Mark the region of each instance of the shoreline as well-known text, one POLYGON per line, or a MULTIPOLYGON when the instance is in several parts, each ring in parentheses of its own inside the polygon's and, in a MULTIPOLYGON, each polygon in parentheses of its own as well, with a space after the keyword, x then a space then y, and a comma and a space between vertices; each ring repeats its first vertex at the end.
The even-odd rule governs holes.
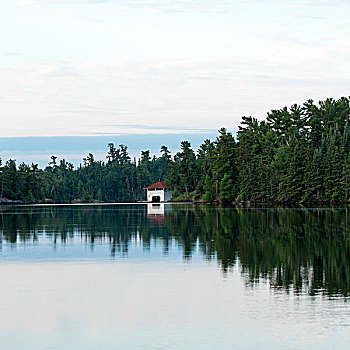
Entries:
POLYGON ((40 202, 28 203, 17 200, 10 200, 2 198, 0 200, 0 207, 15 206, 90 206, 99 205, 103 206, 110 205, 133 205, 156 204, 191 204, 197 206, 233 207, 252 208, 291 208, 289 207, 307 208, 342 207, 350 205, 350 202, 323 202, 319 201, 315 202, 256 202, 249 201, 239 202, 223 202, 215 201, 211 202, 201 201, 171 201, 156 203, 145 201, 119 202, 100 202, 96 201, 92 202, 40 202))

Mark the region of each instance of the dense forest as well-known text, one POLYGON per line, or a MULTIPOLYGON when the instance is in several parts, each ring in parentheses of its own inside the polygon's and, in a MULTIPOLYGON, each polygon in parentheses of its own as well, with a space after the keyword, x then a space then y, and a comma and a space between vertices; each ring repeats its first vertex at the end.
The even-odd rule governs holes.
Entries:
POLYGON ((212 202, 272 202, 279 203, 328 202, 348 202, 350 198, 350 104, 349 98, 343 97, 337 100, 329 99, 315 104, 313 100, 309 100, 302 105, 294 105, 269 112, 266 119, 261 121, 252 117, 243 117, 235 136, 224 128, 220 129, 215 140, 205 140, 198 150, 193 150, 189 141, 183 141, 179 152, 172 156, 170 150, 165 146, 161 146, 161 155, 152 157, 149 150, 142 151, 139 159, 132 160, 125 145, 109 144, 105 161, 95 160, 93 154, 89 154, 77 168, 65 160, 52 155, 50 163, 42 170, 35 164, 18 164, 10 159, 3 164, 0 158, 0 198, 23 201, 28 203, 39 202, 81 202, 104 201, 130 202, 145 199, 145 192, 143 188, 161 179, 172 185, 178 186, 174 194, 176 199, 212 202))

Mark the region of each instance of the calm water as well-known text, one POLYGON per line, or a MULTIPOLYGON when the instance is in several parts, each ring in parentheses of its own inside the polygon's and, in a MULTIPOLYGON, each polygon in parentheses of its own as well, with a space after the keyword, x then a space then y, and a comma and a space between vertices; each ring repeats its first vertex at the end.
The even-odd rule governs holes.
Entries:
POLYGON ((248 209, 201 207, 172 204, 155 206, 139 205, 72 206, 36 206, 0 208, 0 349, 257 349, 348 349, 350 340, 350 217, 347 209, 248 209))

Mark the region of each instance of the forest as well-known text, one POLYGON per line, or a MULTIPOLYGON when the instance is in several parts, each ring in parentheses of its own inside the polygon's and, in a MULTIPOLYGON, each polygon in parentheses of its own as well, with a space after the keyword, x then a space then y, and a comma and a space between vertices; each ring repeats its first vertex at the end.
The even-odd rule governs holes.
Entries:
POLYGON ((0 199, 13 200, 29 203, 117 202, 133 202, 145 199, 145 187, 160 180, 165 180, 167 184, 177 186, 173 196, 174 200, 230 203, 234 202, 267 203, 345 203, 350 201, 350 98, 343 97, 337 100, 330 98, 316 103, 311 99, 302 104, 269 111, 265 120, 243 116, 235 135, 224 128, 220 129, 215 140, 205 139, 198 150, 194 150, 188 141, 181 141, 180 151, 173 155, 164 144, 160 149, 160 156, 151 156, 149 149, 142 151, 139 159, 131 159, 126 145, 108 144, 106 160, 96 160, 90 152, 78 167, 63 159, 58 159, 54 154, 45 169, 40 169, 37 164, 16 164, 15 160, 0 161, 0 199))

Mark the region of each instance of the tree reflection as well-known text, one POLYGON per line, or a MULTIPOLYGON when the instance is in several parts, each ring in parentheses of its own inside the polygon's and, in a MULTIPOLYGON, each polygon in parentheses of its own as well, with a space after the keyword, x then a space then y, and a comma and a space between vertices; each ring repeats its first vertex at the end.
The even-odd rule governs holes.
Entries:
POLYGON ((54 244, 66 244, 71 240, 79 239, 88 242, 93 250, 95 241, 110 243, 111 256, 127 256, 131 243, 137 241, 141 242, 143 250, 150 250, 153 244, 161 245, 164 254, 168 254, 174 241, 182 249, 184 259, 189 260, 198 249, 204 258, 211 260, 216 259, 225 275, 235 267, 239 268, 247 286, 253 286, 262 281, 270 283, 271 288, 288 292, 333 295, 337 294, 348 296, 350 289, 350 263, 349 214, 347 208, 310 209, 304 208, 287 209, 241 208, 217 208, 208 206, 174 205, 165 207, 164 216, 147 215, 147 205, 119 205, 117 206, 63 206, 41 207, 14 207, 1 210, 0 221, 0 253, 3 242, 14 244, 21 242, 40 240, 41 236, 50 237, 54 244))

